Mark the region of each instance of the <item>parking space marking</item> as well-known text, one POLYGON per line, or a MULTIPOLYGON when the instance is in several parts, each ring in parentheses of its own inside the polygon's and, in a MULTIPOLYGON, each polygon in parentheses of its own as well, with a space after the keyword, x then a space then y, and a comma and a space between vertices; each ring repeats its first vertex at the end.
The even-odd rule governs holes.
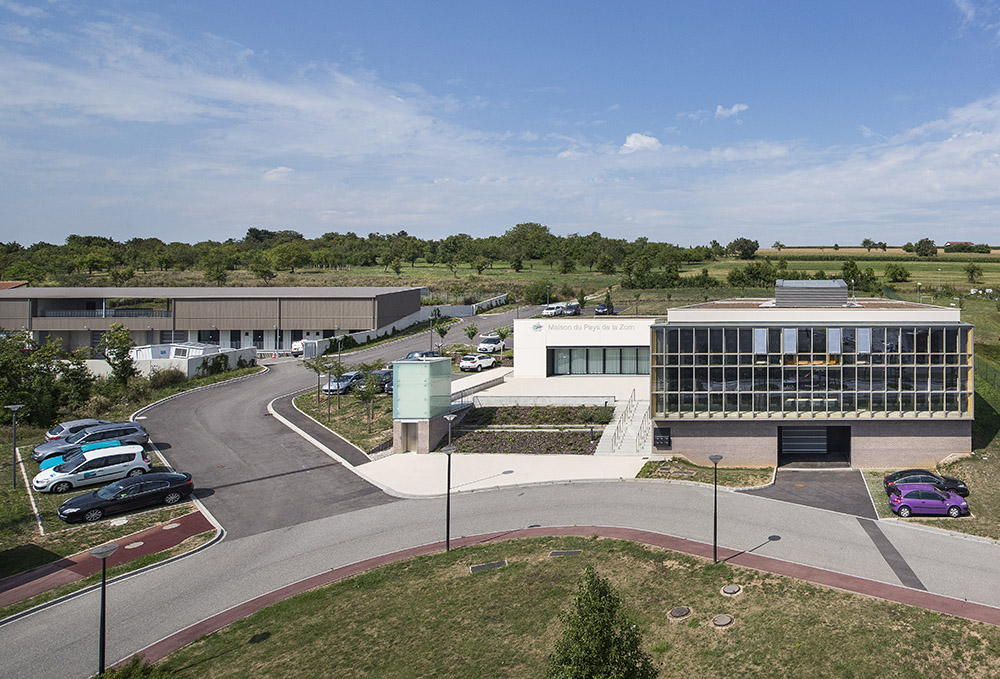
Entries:
POLYGON ((902 556, 883 533, 875 520, 858 517, 859 522, 902 585, 915 589, 927 590, 902 556))

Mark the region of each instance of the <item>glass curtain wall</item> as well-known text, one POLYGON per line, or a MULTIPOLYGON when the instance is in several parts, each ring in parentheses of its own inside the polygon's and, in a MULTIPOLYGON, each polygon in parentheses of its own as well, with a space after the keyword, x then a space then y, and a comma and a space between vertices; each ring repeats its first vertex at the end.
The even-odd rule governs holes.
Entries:
POLYGON ((714 416, 764 415, 778 417, 971 417, 973 396, 973 327, 963 324, 942 326, 788 327, 654 327, 653 382, 653 417, 710 414, 714 416))

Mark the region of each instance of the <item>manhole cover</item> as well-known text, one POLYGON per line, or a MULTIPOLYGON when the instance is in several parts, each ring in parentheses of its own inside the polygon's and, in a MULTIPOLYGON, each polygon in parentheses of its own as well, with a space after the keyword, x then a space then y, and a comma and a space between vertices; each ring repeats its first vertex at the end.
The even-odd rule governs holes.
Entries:
POLYGON ((732 624, 734 620, 732 616, 726 614, 722 614, 717 616, 713 618, 713 624, 717 627, 724 627, 728 626, 732 624))
POLYGON ((139 547, 143 545, 145 543, 141 541, 137 541, 137 542, 130 543, 124 546, 125 549, 134 549, 139 547))
POLYGON ((119 518, 113 520, 109 522, 111 526, 120 526, 125 525, 128 521, 128 519, 123 518, 119 518))
POLYGON ((674 608, 670 610, 669 614, 671 618, 679 619, 688 616, 690 613, 690 608, 684 606, 680 606, 674 608))
POLYGON ((163 530, 169 530, 174 529, 180 527, 180 523, 171 523, 164 526, 163 525, 163 530))
POLYGON ((741 591, 741 587, 735 584, 731 584, 723 587, 721 592, 725 595, 733 596, 739 594, 741 591))

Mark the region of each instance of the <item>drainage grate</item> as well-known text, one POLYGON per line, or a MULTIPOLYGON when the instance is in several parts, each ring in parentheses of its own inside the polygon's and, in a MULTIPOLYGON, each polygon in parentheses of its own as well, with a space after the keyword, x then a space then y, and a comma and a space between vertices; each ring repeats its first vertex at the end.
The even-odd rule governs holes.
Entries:
POLYGON ((678 619, 683 618, 689 615, 691 611, 689 607, 683 606, 679 606, 670 610, 669 615, 671 618, 678 619))
POLYGON ((507 561, 505 560, 498 561, 470 566, 470 573, 474 573, 485 570, 497 569, 507 566, 507 561))

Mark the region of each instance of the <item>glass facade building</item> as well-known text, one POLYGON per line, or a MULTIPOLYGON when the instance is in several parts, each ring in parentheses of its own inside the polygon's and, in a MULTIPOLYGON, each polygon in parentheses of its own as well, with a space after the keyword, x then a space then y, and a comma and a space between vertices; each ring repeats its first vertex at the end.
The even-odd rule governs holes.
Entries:
MULTIPOLYGON (((651 415, 652 419, 725 418, 835 419, 905 419, 972 418, 973 410, 973 326, 959 322, 946 323, 890 322, 893 313, 885 313, 881 322, 850 323, 839 322, 807 323, 724 322, 660 324, 653 326, 651 361, 651 415)), ((769 310, 761 309, 758 314, 765 320, 769 310)))

